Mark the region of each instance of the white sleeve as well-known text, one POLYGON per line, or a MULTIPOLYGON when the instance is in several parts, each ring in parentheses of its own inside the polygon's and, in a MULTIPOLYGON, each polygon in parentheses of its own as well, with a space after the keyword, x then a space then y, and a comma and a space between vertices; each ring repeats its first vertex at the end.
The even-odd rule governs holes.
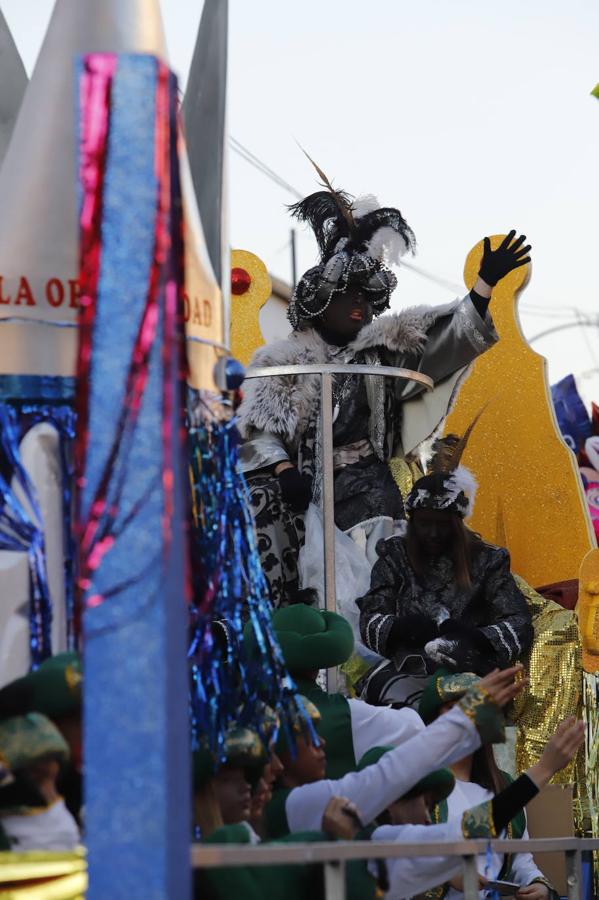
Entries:
MULTIPOLYGON (((462 861, 460 856, 421 856, 385 860, 390 888, 385 895, 385 900, 398 900, 418 894, 445 882, 461 871, 462 861)), ((422 825, 383 826, 374 830, 370 841, 393 841, 404 843, 440 843, 441 853, 443 841, 449 842, 463 840, 461 819, 446 823, 428 826, 422 825)), ((376 877, 376 868, 374 862, 368 862, 369 871, 376 877)))
MULTIPOLYGON (((527 886, 535 879, 541 879, 545 880, 545 876, 535 863, 532 854, 528 853, 515 853, 512 857, 510 871, 514 881, 521 886, 527 886)), ((526 827, 521 839, 528 840, 529 835, 526 827)))
POLYGON ((421 731, 425 728, 423 721, 415 710, 407 708, 396 710, 389 707, 381 707, 375 706, 358 699, 347 699, 350 710, 352 734, 356 764, 360 760, 364 753, 376 746, 388 745, 393 747, 398 746, 421 731))
POLYGON ((459 706, 455 706, 419 733, 383 756, 379 761, 360 772, 349 773, 339 780, 324 780, 294 788, 288 795, 285 808, 289 831, 321 830, 324 810, 333 796, 346 797, 356 805, 363 825, 369 824, 390 804, 402 796, 422 778, 433 770, 450 764, 474 752, 481 744, 475 725, 459 706))

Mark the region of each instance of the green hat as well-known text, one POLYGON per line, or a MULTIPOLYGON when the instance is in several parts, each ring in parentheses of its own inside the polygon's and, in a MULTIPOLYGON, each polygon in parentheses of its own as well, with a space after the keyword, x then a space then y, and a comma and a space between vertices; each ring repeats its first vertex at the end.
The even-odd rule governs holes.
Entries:
POLYGON ((455 786, 455 779, 452 773, 449 769, 443 768, 430 773, 422 779, 400 799, 406 799, 427 793, 432 795, 432 800, 433 804, 437 804, 449 797, 455 786))
POLYGON ((461 699, 471 687, 480 681, 480 677, 471 672, 461 673, 456 673, 446 668, 440 668, 432 675, 421 696, 418 711, 425 724, 429 724, 437 717, 439 710, 443 704, 461 699))
POLYGON ((14 707, 12 714, 34 711, 53 718, 78 712, 81 708, 82 678, 81 664, 79 655, 73 652, 65 652, 50 658, 41 663, 38 669, 12 682, 0 691, 0 709, 14 707))
MULTIPOLYGON (((313 702, 303 695, 299 695, 299 700, 303 706, 305 713, 312 723, 316 731, 321 720, 321 714, 319 710, 313 702)), ((305 718, 300 708, 291 717, 291 728, 293 733, 297 735, 305 734, 308 730, 305 718)), ((277 756, 290 750, 285 729, 280 727, 276 748, 277 756)))
MULTIPOLYGON (((223 756, 221 765, 227 765, 253 770, 261 770, 267 761, 267 754, 258 734, 250 728, 234 725, 227 732, 224 739, 223 756)), ((216 755, 207 746, 202 744, 192 755, 192 771, 193 787, 197 790, 208 782, 216 773, 219 768, 216 755)))
MULTIPOLYGON (((287 668, 291 673, 335 667, 347 661, 353 652, 354 640, 352 628, 346 620, 338 614, 316 609, 301 602, 276 610, 272 616, 272 626, 280 645, 287 668)), ((246 626, 245 634, 246 640, 252 645, 252 631, 246 626)))
MULTIPOLYGON (((434 802, 438 803, 447 798, 453 790, 455 785, 455 778, 449 769, 439 769, 430 773, 418 782, 399 799, 406 799, 426 793, 433 794, 434 802)), ((388 746, 378 746, 370 749, 362 756, 358 764, 357 770, 360 771, 378 762, 384 754, 395 748, 388 746)))
POLYGON ((36 712, 32 712, 25 715, 7 718, 0 721, 0 756, 7 761, 11 771, 16 772, 49 755, 56 755, 65 762, 69 757, 69 749, 63 737, 54 724, 45 716, 36 712))

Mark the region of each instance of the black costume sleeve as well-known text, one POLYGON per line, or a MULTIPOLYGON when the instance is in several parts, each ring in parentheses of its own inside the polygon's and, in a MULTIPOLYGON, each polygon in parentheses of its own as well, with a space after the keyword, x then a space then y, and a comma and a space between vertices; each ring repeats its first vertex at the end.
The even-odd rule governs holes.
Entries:
POLYGON ((473 304, 476 310, 482 319, 485 318, 490 301, 490 298, 486 298, 479 294, 473 289, 470 292, 470 296, 473 304))
POLYGON ((357 601, 360 611, 360 631, 362 640, 365 645, 379 655, 391 657, 393 652, 389 645, 390 634, 396 618, 397 600, 400 596, 404 580, 401 570, 397 564, 397 556, 393 554, 393 546, 400 538, 391 538, 377 545, 378 558, 371 572, 371 584, 369 592, 357 601))
POLYGON ((532 617, 526 599, 518 587, 510 569, 510 557, 508 551, 503 548, 492 548, 485 574, 484 589, 484 607, 486 624, 480 630, 492 646, 495 657, 494 664, 501 668, 506 667, 522 657, 532 644, 534 634, 532 624, 532 617))
POLYGON ((421 648, 429 641, 438 636, 437 623, 423 612, 408 611, 400 613, 404 606, 403 599, 409 600, 412 592, 405 576, 407 563, 399 536, 379 542, 377 546, 378 558, 371 572, 371 586, 368 593, 357 601, 360 611, 360 630, 363 643, 379 655, 392 658, 400 646, 421 648))
POLYGON ((492 813, 495 830, 497 834, 504 830, 517 813, 539 793, 539 787, 524 773, 492 799, 492 813))

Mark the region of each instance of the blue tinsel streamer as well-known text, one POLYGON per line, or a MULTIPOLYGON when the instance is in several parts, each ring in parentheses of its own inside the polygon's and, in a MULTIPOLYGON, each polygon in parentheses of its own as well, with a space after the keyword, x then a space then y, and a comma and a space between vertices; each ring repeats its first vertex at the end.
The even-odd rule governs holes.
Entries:
MULTIPOLYGON (((217 753, 221 750, 224 731, 233 720, 250 726, 262 734, 262 703, 266 703, 279 712, 282 726, 292 744, 291 719, 304 710, 294 684, 286 670, 280 649, 271 625, 271 604, 257 549, 247 487, 238 465, 239 434, 234 421, 218 419, 207 412, 201 422, 190 427, 191 475, 193 502, 193 528, 192 555, 195 603, 192 609, 192 624, 189 656, 192 666, 191 714, 194 745, 201 735, 217 753), (229 634, 226 663, 220 648, 215 646, 212 628, 213 620, 227 620, 229 634), (250 621, 259 653, 257 657, 247 655, 242 637, 244 624, 250 621)), ((319 741, 305 716, 314 741, 319 741)))
POLYGON ((30 576, 30 638, 31 662, 33 669, 52 653, 51 639, 52 605, 47 576, 43 523, 34 487, 20 457, 20 442, 28 431, 37 424, 45 421, 55 427, 60 437, 63 495, 65 564, 65 582, 69 646, 73 646, 73 586, 72 569, 73 551, 71 527, 71 487, 72 471, 69 445, 74 433, 74 413, 70 404, 50 390, 51 398, 36 401, 16 399, 11 403, 0 403, 0 549, 27 553, 30 576), (18 498, 10 485, 14 478, 27 501, 28 509, 18 498))

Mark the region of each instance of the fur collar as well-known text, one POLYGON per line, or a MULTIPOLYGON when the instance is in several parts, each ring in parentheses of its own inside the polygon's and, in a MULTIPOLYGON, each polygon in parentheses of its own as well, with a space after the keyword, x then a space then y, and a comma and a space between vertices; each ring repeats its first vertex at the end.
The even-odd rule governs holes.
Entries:
MULTIPOLYGON (((244 437, 249 437, 253 429, 264 430, 280 435, 286 441, 294 442, 298 436, 298 430, 310 420, 319 396, 320 381, 319 376, 283 377, 278 378, 250 379, 244 383, 244 398, 238 410, 239 427, 244 437)), ((425 343, 427 331, 446 307, 413 307, 396 314, 380 316, 362 329, 353 343, 348 346, 350 353, 377 348, 384 348, 395 353, 406 353, 420 350, 425 343)), ((327 363, 334 360, 338 349, 326 343, 315 329, 310 328, 291 333, 286 339, 270 343, 258 349, 251 360, 250 367, 319 363, 327 363)))

